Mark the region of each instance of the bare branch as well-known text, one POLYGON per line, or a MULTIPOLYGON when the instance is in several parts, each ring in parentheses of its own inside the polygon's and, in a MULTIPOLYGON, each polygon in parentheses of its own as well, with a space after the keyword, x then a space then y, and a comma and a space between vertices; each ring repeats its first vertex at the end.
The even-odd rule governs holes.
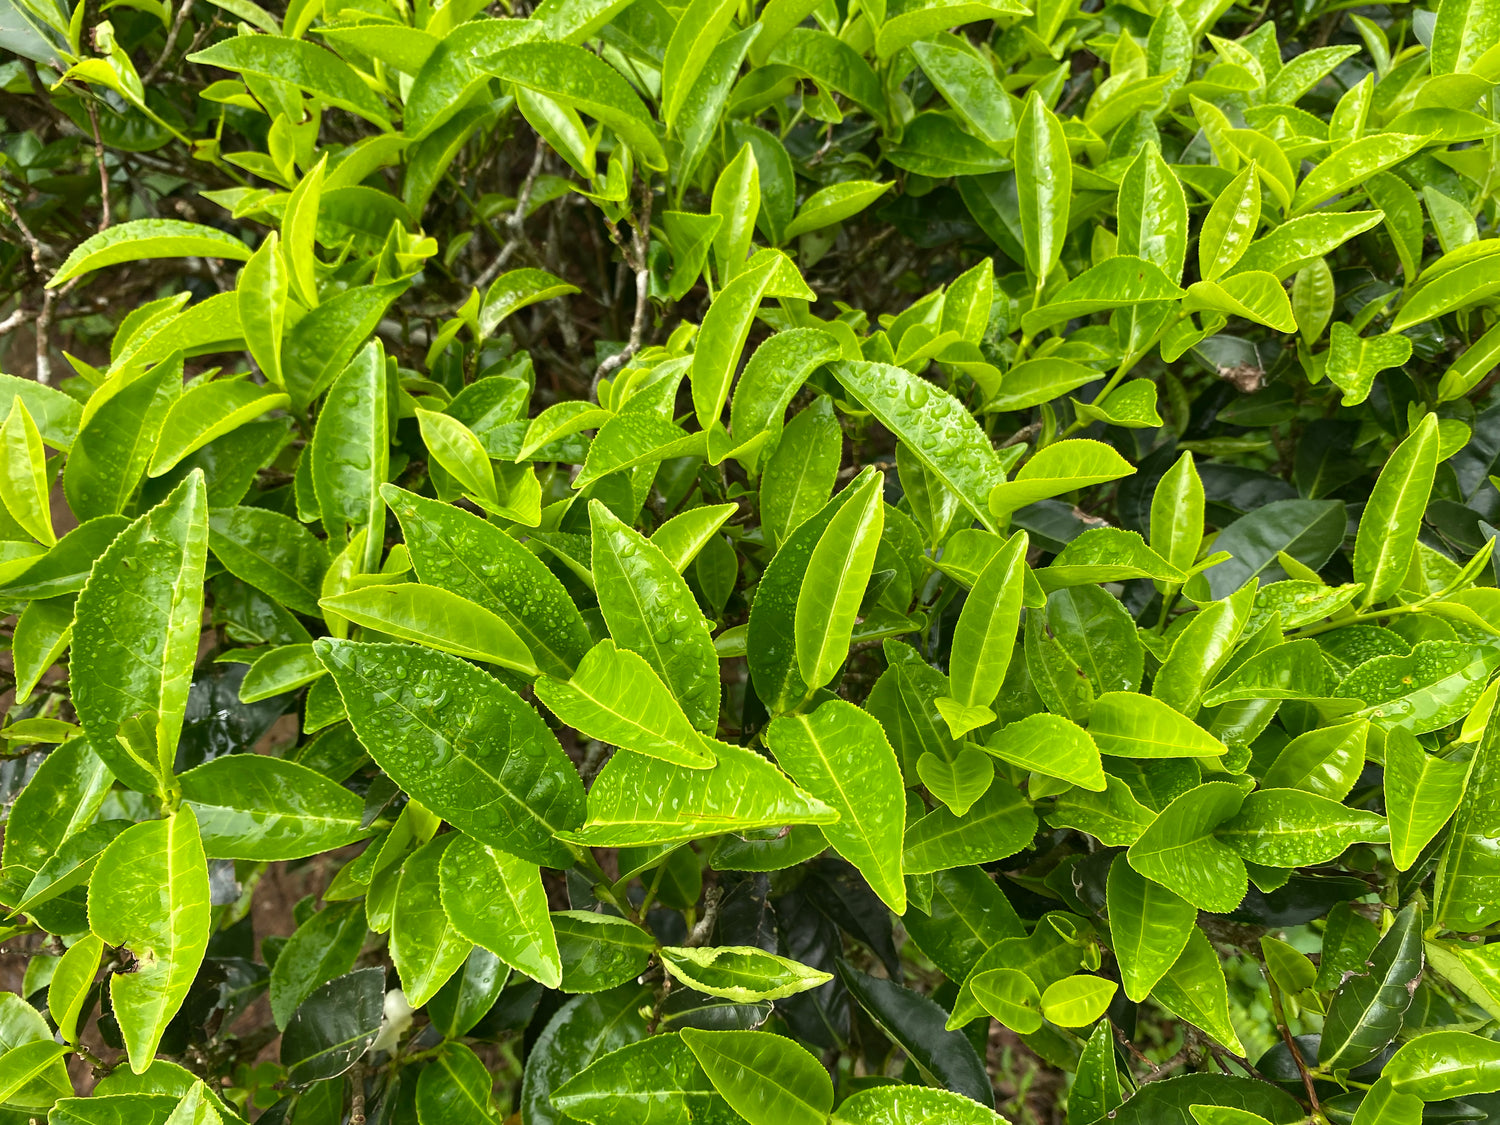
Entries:
POLYGON ((17 308, 10 315, 0 322, 0 337, 3 337, 29 320, 33 319, 36 314, 29 309, 17 308))
POLYGON ((96 106, 92 100, 86 98, 85 102, 91 122, 95 156, 100 183, 101 199, 101 215, 97 230, 101 232, 108 228, 111 222, 111 197, 108 171, 105 164, 104 152, 100 132, 96 106))
POLYGON ((604 360, 596 370, 590 385, 589 398, 597 403, 599 384, 604 377, 628 363, 641 347, 649 299, 649 236, 653 197, 651 186, 648 180, 644 185, 643 202, 640 215, 631 217, 632 238, 628 248, 619 242, 617 231, 612 233, 626 260, 626 264, 635 272, 636 294, 635 309, 628 341, 624 349, 604 360))
POLYGON ((42 309, 37 317, 35 327, 35 377, 37 382, 44 385, 50 384, 51 378, 50 352, 49 339, 53 305, 57 290, 47 289, 44 292, 42 309))
POLYGON ((182 27, 193 8, 195 0, 182 0, 175 17, 162 50, 147 72, 142 78, 143 85, 149 86, 171 55, 182 27))
POLYGON ((518 192, 515 209, 508 218, 506 224, 512 235, 496 256, 475 281, 475 286, 482 290, 497 276, 517 250, 528 243, 523 227, 524 221, 536 180, 542 169, 546 150, 545 142, 539 138, 531 167, 518 192))

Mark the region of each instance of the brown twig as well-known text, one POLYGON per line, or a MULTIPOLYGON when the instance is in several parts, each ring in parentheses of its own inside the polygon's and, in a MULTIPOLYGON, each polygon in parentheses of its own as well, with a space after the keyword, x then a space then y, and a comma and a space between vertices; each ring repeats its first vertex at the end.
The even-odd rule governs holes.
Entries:
POLYGON ((357 1063, 353 1069, 351 1074, 353 1089, 351 1101, 351 1112, 350 1121, 351 1125, 365 1125, 366 1121, 365 1106, 365 1070, 362 1064, 357 1063))
POLYGON ((1037 436, 1041 431, 1042 426, 1041 422, 1037 421, 1022 427, 998 444, 996 448, 1001 449, 1017 444, 1028 442, 1037 436))
POLYGON ((516 251, 529 242, 524 231, 524 221, 536 180, 542 170, 546 149, 545 142, 539 138, 531 167, 518 192, 515 208, 505 223, 512 235, 501 248, 498 254, 476 279, 475 286, 482 290, 496 277, 516 251))
MULTIPOLYGON (((35 380, 44 385, 50 383, 51 373, 49 350, 49 334, 53 305, 57 295, 57 290, 44 288, 42 307, 36 318, 35 331, 36 350, 35 357, 35 380)), ((33 270, 38 280, 45 283, 46 271, 43 264, 44 248, 21 216, 19 210, 7 200, 0 199, 28 247, 33 270)))
POLYGON ((579 767, 580 776, 589 784, 608 761, 610 750, 606 743, 595 740, 590 742, 583 761, 579 767))
POLYGON ((35 236, 20 214, 18 208, 0 196, 0 204, 3 204, 12 221, 26 244, 35 273, 40 280, 45 276, 42 260, 47 251, 35 236))
POLYGON ((182 0, 173 22, 162 50, 142 79, 143 85, 149 86, 169 58, 174 48, 181 29, 193 7, 195 0, 182 0))
POLYGON ((641 346, 649 300, 649 235, 653 198, 652 189, 648 180, 644 185, 641 215, 631 217, 631 241, 628 249, 620 239, 617 230, 611 225, 611 237, 620 248, 626 264, 635 274, 636 293, 635 308, 628 340, 624 349, 600 363, 592 379, 589 392, 590 399, 597 402, 599 384, 605 376, 627 364, 641 346))
MULTIPOLYGON (((560 250, 562 207, 554 207, 549 210, 548 233, 544 248, 544 258, 550 271, 561 276, 563 271, 560 250)), ((558 327, 563 338, 565 346, 576 361, 579 348, 579 334, 571 313, 570 302, 565 300, 551 303, 558 327)))
POLYGON ((707 889, 704 896, 704 907, 702 916, 696 923, 683 944, 687 947, 698 947, 707 943, 711 937, 717 918, 718 909, 723 895, 722 888, 716 885, 707 889))
POLYGON ((1139 1084, 1151 1081, 1163 1076, 1166 1067, 1153 1061, 1142 1052, 1120 1028, 1111 1022, 1111 1029, 1118 1044, 1123 1047, 1138 1064, 1148 1068, 1148 1073, 1141 1079, 1139 1084))
POLYGON ((36 314, 31 310, 19 307, 0 323, 0 337, 4 336, 29 320, 34 318, 36 314))
POLYGON ((1294 1037, 1291 1033, 1284 1011, 1279 987, 1267 969, 1265 975, 1269 986, 1273 1015, 1278 1030, 1288 1049, 1304 1085, 1310 1107, 1315 1116, 1321 1116, 1321 1109, 1313 1079, 1294 1037))
POLYGON ((94 143, 94 150, 100 183, 101 199, 101 215, 97 230, 101 232, 107 229, 111 222, 111 201, 108 171, 105 164, 104 148, 102 144, 96 107, 92 99, 84 98, 91 123, 94 143))

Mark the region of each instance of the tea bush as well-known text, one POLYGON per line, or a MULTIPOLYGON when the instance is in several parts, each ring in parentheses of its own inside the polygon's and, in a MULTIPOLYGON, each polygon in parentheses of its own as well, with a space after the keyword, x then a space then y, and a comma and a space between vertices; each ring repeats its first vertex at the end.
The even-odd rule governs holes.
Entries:
POLYGON ((4 0, 3 318, 0 605, 10 618, 0 1017, 0 1123, 521 1125, 980 1125, 985 1122, 1145 1125, 1412 1125, 1500 1116, 1500 600, 1492 554, 1500 506, 1499 2, 1445 0, 1434 10, 1302 0, 851 0, 550 0, 500 13, 475 0, 121 1, 4 0))

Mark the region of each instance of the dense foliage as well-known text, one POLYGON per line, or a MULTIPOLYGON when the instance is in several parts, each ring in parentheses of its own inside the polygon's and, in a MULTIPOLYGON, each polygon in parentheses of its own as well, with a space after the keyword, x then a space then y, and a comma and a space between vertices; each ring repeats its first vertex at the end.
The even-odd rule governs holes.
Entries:
POLYGON ((1500 1116, 1500 598, 1492 554, 1500 500, 1499 2, 1442 0, 1436 11, 1309 0, 1034 0, 583 0, 488 13, 480 0, 292 0, 279 12, 246 0, 2 1, 0 302, 0 611, 12 615, 4 788, 0 1123, 391 1125, 854 1125, 1117 1122, 1121 1125, 1412 1125, 1500 1116))

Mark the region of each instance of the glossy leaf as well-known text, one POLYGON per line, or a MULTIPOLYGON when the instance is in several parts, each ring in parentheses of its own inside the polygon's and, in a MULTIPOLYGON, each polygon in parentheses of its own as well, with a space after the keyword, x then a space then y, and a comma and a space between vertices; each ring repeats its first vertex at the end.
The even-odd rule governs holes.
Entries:
POLYGON ((780 999, 818 987, 832 979, 831 975, 753 947, 686 948, 669 946, 661 949, 662 966, 679 982, 708 995, 722 997, 740 1003, 780 999))
POLYGON ((1183 295, 1182 290, 1155 264, 1134 256, 1114 255, 1079 275, 1057 290, 1046 303, 1022 315, 1022 330, 1033 335, 1053 326, 1097 312, 1138 305, 1148 305, 1178 301, 1183 295))
POLYGON ((404 860, 397 882, 391 914, 390 941, 391 956, 408 1002, 415 1007, 423 1006, 448 980, 468 956, 471 944, 453 925, 443 907, 440 894, 439 871, 443 855, 456 836, 447 833, 424 844, 404 860))
POLYGON ((1419 642, 1408 654, 1378 656, 1364 662, 1340 682, 1333 695, 1366 703, 1364 714, 1379 728, 1402 727, 1415 734, 1423 734, 1458 720, 1480 701, 1484 683, 1500 662, 1500 653, 1488 646, 1475 646, 1456 641, 1436 640, 1419 642))
POLYGON ((1153 997, 1172 1013, 1200 1028, 1216 1040, 1237 1053, 1243 1049, 1229 1016, 1228 990, 1223 969, 1210 941, 1201 930, 1193 928, 1183 951, 1152 992, 1153 997))
POLYGON ((1182 305, 1185 312, 1211 312, 1228 316, 1239 316, 1282 332, 1292 332, 1298 327, 1292 306, 1286 292, 1273 274, 1262 271, 1242 271, 1219 281, 1200 281, 1190 286, 1182 305))
POLYGON ((1062 716, 1041 714, 1028 717, 1007 725, 987 740, 984 747, 1003 761, 1097 792, 1105 789, 1105 780, 1098 749, 1089 733, 1062 716))
POLYGON ((269 393, 262 387, 244 380, 218 380, 193 387, 178 397, 166 414, 147 473, 151 478, 163 475, 189 455, 220 437, 268 412, 286 407, 291 402, 286 394, 269 393))
POLYGON ((72 669, 75 705, 91 745, 117 776, 141 791, 152 792, 170 774, 183 721, 192 669, 197 654, 203 602, 202 584, 209 534, 203 476, 195 471, 162 503, 121 532, 97 561, 77 603, 74 633, 77 650, 72 669), (127 723, 140 734, 127 733, 127 723))
POLYGON ((649 114, 627 82, 618 73, 581 48, 561 43, 531 42, 508 48, 484 63, 486 68, 515 84, 560 101, 605 123, 651 167, 665 168, 665 156, 649 114))
POLYGON ((1036 287, 1039 293, 1059 260, 1067 228, 1067 202, 1072 190, 1072 165, 1061 123, 1034 91, 1028 98, 1016 128, 1015 144, 1020 226, 1023 234, 1027 268, 1036 279, 1036 287))
POLYGON ((1334 323, 1330 334, 1331 346, 1326 358, 1325 373, 1330 381, 1344 391, 1343 404, 1352 406, 1364 402, 1372 390, 1375 378, 1384 370, 1402 365, 1410 358, 1412 345, 1406 337, 1393 334, 1363 338, 1346 324, 1334 323))
POLYGON ((1500 765, 1500 726, 1492 707, 1485 729, 1470 765, 1466 801, 1461 800, 1435 877, 1433 918, 1439 923, 1457 929, 1477 928, 1498 915, 1494 890, 1500 886, 1500 864, 1488 844, 1496 825, 1500 823, 1500 792, 1495 781, 1500 765))
POLYGON ((15 698, 23 704, 46 673, 74 640, 74 608, 71 597, 35 598, 17 617, 14 630, 10 637, 10 653, 15 669, 15 698))
POLYGON ((1417 1037, 1400 1047, 1387 1064, 1384 1074, 1395 1092, 1417 1097, 1426 1102, 1467 1095, 1493 1092, 1500 1088, 1500 1054, 1493 1041, 1469 1032, 1450 1030, 1439 1030, 1417 1037))
POLYGON ((330 562, 327 548, 300 524, 277 513, 261 508, 239 507, 211 511, 209 518, 209 549, 228 571, 299 613, 317 616, 319 592, 330 562))
POLYGON ((708 60, 709 54, 720 39, 735 11, 734 5, 722 0, 696 0, 681 17, 666 50, 662 73, 663 91, 662 119, 669 131, 673 128, 692 87, 708 60))
POLYGON ((761 755, 728 744, 713 743, 718 762, 710 769, 680 767, 657 758, 626 754, 616 755, 599 775, 588 793, 588 822, 568 837, 589 846, 624 846, 675 843, 718 833, 797 824, 828 824, 838 819, 837 811, 795 786, 761 755))
POLYGON ((1397 133, 1370 135, 1351 142, 1328 156, 1304 178, 1298 186, 1292 202, 1291 215, 1296 215, 1309 210, 1332 196, 1355 186, 1373 174, 1400 162, 1422 147, 1427 138, 1397 133))
POLYGON ((47 1000, 48 1010, 57 1024, 59 1037, 66 1043, 76 1043, 79 1019, 98 970, 104 946, 98 935, 89 934, 75 942, 58 961, 48 988, 47 1000))
POLYGON ((1129 475, 1134 469, 1111 448, 1099 442, 1078 439, 1056 443, 1038 452, 1017 472, 1012 480, 996 485, 989 494, 989 512, 1002 518, 1031 503, 1129 475))
POLYGON ((1354 571, 1356 581, 1366 584, 1365 605, 1373 605, 1385 600, 1395 591, 1408 569, 1436 471, 1438 443, 1437 417, 1429 415, 1393 453, 1380 475, 1363 514, 1355 544, 1354 571))
POLYGON ((1347 521, 1344 507, 1340 501, 1312 501, 1288 499, 1274 501, 1257 508, 1229 524, 1214 541, 1215 550, 1229 552, 1232 557, 1210 569, 1205 576, 1214 598, 1223 598, 1243 589, 1250 578, 1280 574, 1279 556, 1284 553, 1316 572, 1323 566, 1342 542, 1347 521))
POLYGON ((677 702, 644 659, 605 640, 585 655, 570 681, 539 680, 535 686, 538 699, 567 724, 599 740, 693 769, 712 767, 715 758, 707 740, 694 729, 677 702))
POLYGON ((1215 829, 1238 812, 1245 797, 1240 789, 1224 782, 1207 782, 1175 799, 1128 850, 1129 863, 1136 871, 1205 910, 1226 914, 1239 905, 1247 889, 1244 867, 1239 855, 1214 837, 1215 829))
POLYGON ((280 248, 279 234, 272 232, 248 260, 238 276, 236 287, 238 311, 248 350, 269 382, 276 387, 284 384, 281 359, 289 289, 289 275, 280 248))
POLYGON ((1100 696, 1094 701, 1089 718, 1089 732, 1102 754, 1133 758, 1213 757, 1226 753, 1226 746, 1211 734, 1161 700, 1128 692, 1111 692, 1100 696))
POLYGON ((141 375, 122 371, 110 385, 113 394, 98 394, 91 404, 97 408, 86 412, 64 468, 63 485, 69 508, 81 521, 123 512, 145 473, 153 447, 169 409, 181 390, 182 363, 170 360, 156 365, 141 375))
POLYGON ((1118 253, 1142 258, 1158 266, 1172 279, 1181 280, 1187 248, 1187 202, 1180 183, 1156 147, 1147 145, 1134 159, 1121 181, 1119 203, 1118 253))
POLYGON ((0 430, 0 449, 4 455, 4 465, 0 475, 0 500, 13 519, 34 538, 49 547, 56 543, 49 502, 50 476, 40 433, 22 398, 18 394, 0 430))
POLYGON ((265 755, 233 754, 214 759, 180 776, 183 799, 196 814, 204 848, 209 857, 267 861, 299 859, 349 844, 365 835, 362 803, 353 793, 320 774, 297 763, 265 755))
POLYGON ((278 1028, 286 1030, 295 1012, 315 989, 352 969, 367 935, 363 905, 356 902, 329 904, 297 928, 286 943, 271 970, 269 992, 273 1017, 278 1028))
POLYGON ((560 988, 569 993, 589 993, 608 990, 639 976, 645 968, 655 948, 655 942, 651 935, 622 917, 572 909, 551 915, 550 924, 555 935, 562 972, 560 988))
POLYGON ((567 1120, 550 1100, 550 1093, 581 1072, 594 1061, 646 1036, 646 1022, 638 1010, 651 996, 647 990, 631 985, 607 993, 579 996, 568 1002, 550 1019, 533 1048, 523 1082, 520 1102, 529 1121, 551 1125, 567 1120))
POLYGON ((928 468, 953 491, 990 530, 994 531, 989 505, 991 490, 1004 476, 990 443, 965 409, 946 392, 896 366, 880 363, 839 361, 831 369, 844 388, 919 457, 928 468))
POLYGON ((385 106, 346 63, 310 43, 279 36, 254 35, 222 41, 191 57, 197 63, 275 79, 303 87, 326 101, 379 124, 386 123, 385 106))
POLYGON ((659 547, 679 573, 685 572, 686 568, 713 538, 725 521, 737 511, 734 505, 725 504, 695 508, 679 514, 661 526, 651 537, 653 544, 659 547))
MULTIPOLYGON (((319 416, 319 423, 307 452, 319 513, 325 528, 340 546, 348 533, 361 527, 373 526, 380 517, 380 490, 387 474, 388 451, 385 359, 378 342, 362 348, 332 383, 319 416)), ((366 569, 373 569, 374 548, 369 548, 365 557, 366 569)))
POLYGON ((1152 685, 1152 695, 1189 718, 1196 715, 1201 705, 1204 688, 1230 655, 1248 618, 1251 598, 1242 593, 1231 598, 1214 602, 1198 612, 1183 629, 1152 685))
POLYGON ((207 948, 211 927, 209 876, 196 820, 191 809, 184 807, 165 820, 143 822, 118 835, 99 859, 89 883, 89 926, 107 945, 125 948, 135 960, 136 972, 110 977, 110 996, 133 1073, 140 1074, 150 1065, 169 1022, 183 1004, 207 948))
POLYGON ((1224 842, 1247 861, 1270 867, 1297 867, 1314 865, 1332 859, 1356 842, 1385 842, 1388 838, 1388 826, 1378 814, 1349 809, 1332 799, 1296 789, 1262 789, 1246 797, 1238 812, 1215 829, 1214 837, 1224 842))
POLYGON ((496 1120, 497 1116, 491 1104, 491 1077, 483 1061, 468 1047, 460 1043, 446 1043, 417 1079, 416 1108, 419 1125, 436 1125, 440 1122, 451 1122, 457 1125, 485 1125, 496 1120))
POLYGON ((504 620, 522 641, 541 670, 554 675, 568 675, 591 646, 587 627, 563 585, 537 557, 497 527, 458 509, 387 485, 381 492, 401 523, 419 580, 474 602, 504 620))
POLYGON ((829 843, 859 869, 877 895, 898 914, 905 912, 906 891, 902 876, 901 855, 905 802, 899 764, 877 720, 843 700, 828 700, 809 714, 775 718, 764 736, 778 763, 798 785, 839 813, 839 820, 823 827, 829 843))
POLYGON ((1398 870, 1408 870, 1457 809, 1462 799, 1471 770, 1472 761, 1449 760, 1429 755, 1415 737, 1398 727, 1386 735, 1384 781, 1385 805, 1389 819, 1392 859, 1398 870))
POLYGON ((368 629, 472 660, 492 663, 528 676, 539 672, 524 642, 504 619, 460 595, 440 587, 411 583, 370 586, 320 599, 319 606, 368 629))
POLYGON ((1047 1020, 1062 1027, 1077 1028, 1091 1025, 1102 1016, 1109 1005, 1118 987, 1114 982, 1088 975, 1077 975, 1064 978, 1050 985, 1041 998, 1042 1011, 1047 1020))
POLYGON ((1256 166, 1251 161, 1220 192, 1204 221, 1199 237, 1198 251, 1200 272, 1204 280, 1213 281, 1234 266, 1244 253, 1258 226, 1261 207, 1260 179, 1256 166))
POLYGON ((73 250, 47 283, 49 288, 55 288, 78 276, 114 265, 149 258, 195 257, 214 257, 231 260, 248 260, 251 256, 250 250, 236 238, 217 229, 200 224, 171 219, 139 219, 114 225, 88 238, 73 250))
POLYGON ((538 867, 464 835, 446 847, 439 862, 439 881, 443 908, 453 926, 467 940, 488 950, 512 967, 555 989, 561 981, 562 967, 538 867))
POLYGON ((987 1108, 993 1105, 993 1092, 983 1064, 973 1046, 962 1032, 945 1028, 947 1013, 932 1000, 900 985, 859 971, 845 961, 838 964, 840 978, 853 996, 880 1028, 902 1048, 927 1082, 962 1095, 987 1108))
POLYGON ((1124 856, 1117 856, 1111 864, 1107 886, 1111 947, 1119 963, 1124 992, 1130 1000, 1139 1001, 1146 997, 1181 955, 1197 922, 1197 909, 1173 891, 1139 874, 1124 856))
POLYGON ((287 1069, 288 1082, 301 1086, 333 1078, 347 1071, 373 1043, 381 1027, 384 996, 384 969, 366 968, 341 976, 319 987, 296 1009, 281 1039, 280 1061, 287 1069))
POLYGON ((833 1102, 832 1082, 814 1056, 790 1040, 759 1031, 705 1031, 685 1028, 680 1034, 723 1099, 751 1125, 812 1125, 825 1121, 833 1102))
POLYGON ((1308 731, 1294 739, 1283 749, 1261 779, 1267 788, 1299 789, 1336 800, 1343 800, 1355 783, 1364 765, 1365 749, 1369 728, 1364 719, 1332 727, 1308 731))
MULTIPOLYGON (((1020 531, 984 566, 967 597, 954 630, 949 672, 953 700, 965 708, 989 708, 998 693, 1014 652, 1021 611, 1025 559, 1029 546, 1029 536, 1020 531)), ((955 738, 966 732, 954 731, 955 738)))
POLYGON ((962 816, 957 816, 945 807, 935 809, 916 821, 906 833, 903 863, 908 874, 919 874, 953 867, 991 862, 1014 854, 1028 845, 1036 833, 1037 821, 1029 801, 1004 779, 997 776, 983 796, 962 816))
POLYGON ((777 544, 785 543, 792 532, 826 505, 835 483, 843 446, 842 436, 830 398, 821 397, 796 414, 786 426, 765 465, 760 490, 762 518, 777 544))
POLYGON ((882 495, 883 478, 877 473, 849 485, 854 494, 832 517, 812 551, 798 596, 794 621, 794 634, 800 674, 811 689, 822 687, 832 679, 848 654, 849 641, 873 566, 883 524, 884 506, 882 495))
POLYGON ((552 1095, 552 1104, 573 1119, 593 1125, 686 1125, 697 1120, 715 1120, 731 1113, 684 1041, 677 1034, 658 1034, 607 1054, 567 1080, 552 1095))
POLYGON ((589 503, 593 538, 593 570, 601 598, 601 610, 617 644, 642 656, 675 695, 694 726, 705 733, 713 729, 718 711, 718 665, 705 621, 684 581, 657 547, 625 525, 597 501, 589 503))
POLYGON ((1411 1002, 1413 983, 1422 970, 1421 917, 1415 904, 1400 911, 1370 956, 1366 971, 1347 977, 1340 985, 1330 1004, 1318 1050, 1319 1065, 1339 1069, 1358 1067, 1376 1057, 1398 1034, 1406 1011, 1411 1002))
POLYGON ((315 643, 317 654, 337 683, 357 735, 388 775, 424 805, 475 839, 539 863, 568 865, 568 851, 551 837, 583 822, 583 790, 576 773, 540 717, 512 691, 459 658, 410 646, 324 640, 315 643))
POLYGON ((734 389, 731 405, 731 428, 738 441, 747 442, 764 429, 778 429, 788 404, 809 375, 819 367, 840 357, 841 351, 837 340, 830 334, 814 328, 797 328, 775 334, 758 347, 747 362, 734 389))

